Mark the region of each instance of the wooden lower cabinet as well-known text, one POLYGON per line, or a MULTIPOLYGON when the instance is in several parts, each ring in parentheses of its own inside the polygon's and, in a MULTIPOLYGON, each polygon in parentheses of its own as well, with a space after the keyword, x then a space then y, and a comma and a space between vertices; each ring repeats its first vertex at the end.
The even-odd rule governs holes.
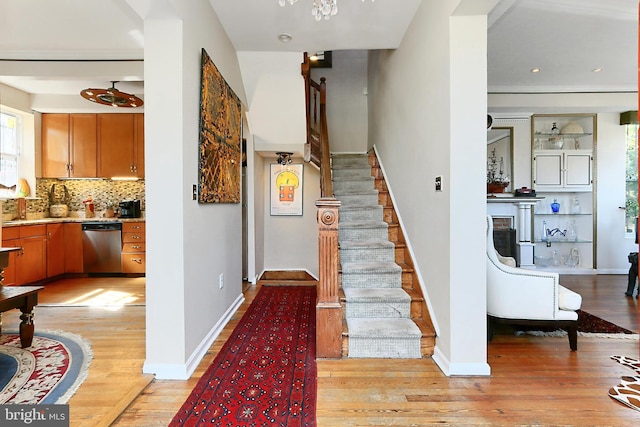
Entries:
POLYGON ((64 267, 65 273, 83 273, 83 260, 82 237, 82 227, 81 223, 65 223, 63 228, 64 232, 64 267))
POLYGON ((123 273, 145 273, 146 269, 145 222, 123 222, 122 239, 123 245, 121 258, 123 273))
POLYGON ((62 223, 46 224, 47 240, 47 252, 46 256, 47 266, 47 278, 58 276, 65 273, 64 233, 63 225, 62 223))
POLYGON ((36 282, 47 278, 47 238, 45 225, 31 225, 3 229, 3 247, 18 247, 21 249, 10 254, 9 261, 9 265, 4 271, 4 285, 21 285, 36 282))

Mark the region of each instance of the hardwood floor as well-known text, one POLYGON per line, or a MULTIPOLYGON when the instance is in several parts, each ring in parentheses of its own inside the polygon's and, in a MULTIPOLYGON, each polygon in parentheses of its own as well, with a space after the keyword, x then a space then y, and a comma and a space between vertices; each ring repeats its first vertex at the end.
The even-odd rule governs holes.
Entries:
MULTIPOLYGON (((488 359, 492 372, 491 377, 445 377, 431 359, 414 360, 360 359, 318 361, 317 426, 425 426, 429 425, 546 426, 619 426, 640 425, 640 413, 624 406, 607 396, 608 389, 633 372, 610 359, 613 354, 639 357, 638 340, 578 337, 579 352, 569 352, 567 337, 538 337, 525 335, 497 334, 488 347, 488 359)), ((72 426, 166 426, 228 337, 257 292, 256 286, 249 286, 245 293, 247 300, 220 337, 212 346, 191 379, 186 381, 154 380, 141 374, 144 357, 144 309, 139 298, 145 279, 74 279, 47 284, 36 310, 36 329, 60 329, 80 334, 91 341, 94 355, 88 378, 70 402, 72 426), (125 305, 58 306, 83 295, 88 301, 91 294, 110 301, 120 299, 125 305)), ((601 275, 597 276, 562 276, 561 283, 583 295, 583 309, 638 333, 638 299, 625 297, 626 275, 601 275)), ((8 311, 3 317, 5 329, 17 328, 18 314, 8 311)))

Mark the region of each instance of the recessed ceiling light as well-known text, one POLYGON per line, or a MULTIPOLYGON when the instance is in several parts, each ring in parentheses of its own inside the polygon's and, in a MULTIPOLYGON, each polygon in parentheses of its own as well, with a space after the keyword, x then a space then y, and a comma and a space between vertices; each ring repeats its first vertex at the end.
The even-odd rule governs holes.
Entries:
POLYGON ((286 33, 283 33, 279 35, 278 36, 279 41, 283 43, 287 43, 291 41, 292 40, 292 36, 290 34, 286 33))
POLYGON ((592 72, 597 73, 602 72, 603 70, 603 68, 599 67, 598 68, 594 68, 592 71, 592 72))
POLYGON ((531 73, 537 73, 541 71, 539 68, 532 68, 531 71, 531 73))

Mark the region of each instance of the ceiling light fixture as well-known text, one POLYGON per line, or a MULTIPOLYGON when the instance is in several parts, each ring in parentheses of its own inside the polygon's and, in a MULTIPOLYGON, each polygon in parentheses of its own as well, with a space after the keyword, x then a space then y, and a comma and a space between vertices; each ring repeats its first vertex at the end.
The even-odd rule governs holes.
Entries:
POLYGON ((108 89, 100 89, 90 88, 82 90, 80 93, 82 97, 90 101, 101 104, 116 107, 139 107, 143 105, 143 101, 137 96, 120 91, 115 88, 115 84, 118 81, 112 81, 112 87, 108 89))
POLYGON ((532 70, 531 68, 531 73, 537 73, 541 71, 540 68, 533 68, 532 70))
POLYGON ((275 152, 278 156, 277 161, 277 163, 283 166, 285 166, 292 163, 292 157, 290 157, 294 154, 290 152, 275 152))
MULTIPOLYGON (((316 21, 320 21, 323 17, 325 20, 329 20, 331 16, 335 16, 338 11, 337 0, 313 0, 313 4, 312 13, 316 21)), ((278 0, 281 7, 285 6, 287 2, 292 5, 299 0, 278 0)), ((362 0, 363 3, 366 0, 362 0)), ((373 3, 376 0, 372 0, 373 3)))
POLYGON ((597 73, 602 72, 603 70, 603 68, 599 67, 598 68, 594 68, 592 71, 592 72, 597 73))
POLYGON ((283 33, 279 35, 278 36, 279 41, 283 43, 287 43, 291 41, 293 37, 289 34, 287 33, 283 33))

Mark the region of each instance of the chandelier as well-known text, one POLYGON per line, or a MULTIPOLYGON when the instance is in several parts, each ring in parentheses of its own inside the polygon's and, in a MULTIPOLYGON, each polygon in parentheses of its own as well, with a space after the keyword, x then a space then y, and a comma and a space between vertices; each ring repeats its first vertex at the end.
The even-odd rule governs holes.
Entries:
POLYGON ((143 105, 143 101, 135 95, 122 92, 115 88, 115 84, 118 81, 112 81, 112 87, 108 89, 101 89, 91 88, 85 89, 80 92, 81 96, 86 99, 93 102, 105 105, 109 105, 115 107, 139 107, 143 105))
MULTIPOLYGON (((337 0, 313 0, 313 4, 312 13, 316 21, 320 21, 323 17, 325 20, 329 20, 331 16, 336 15, 338 11, 337 0)), ((280 6, 284 7, 287 1, 291 4, 295 4, 298 0, 279 0, 280 6)), ((363 2, 366 0, 362 0, 363 2)))

